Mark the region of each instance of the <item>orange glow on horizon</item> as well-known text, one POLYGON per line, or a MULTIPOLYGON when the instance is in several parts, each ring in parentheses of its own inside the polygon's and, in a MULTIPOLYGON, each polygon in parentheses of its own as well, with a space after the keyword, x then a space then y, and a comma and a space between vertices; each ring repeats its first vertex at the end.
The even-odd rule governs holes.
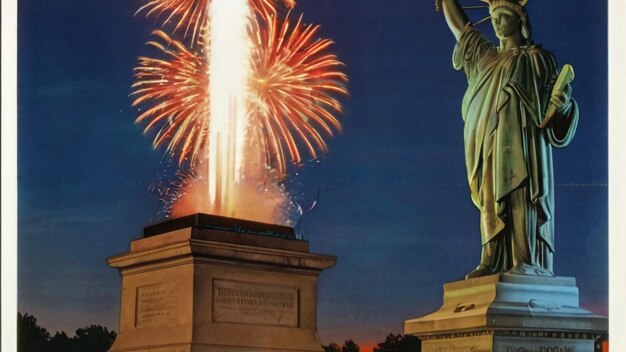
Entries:
POLYGON ((373 352, 373 349, 378 346, 377 344, 367 343, 366 343, 362 345, 359 345, 360 349, 361 352, 373 352))

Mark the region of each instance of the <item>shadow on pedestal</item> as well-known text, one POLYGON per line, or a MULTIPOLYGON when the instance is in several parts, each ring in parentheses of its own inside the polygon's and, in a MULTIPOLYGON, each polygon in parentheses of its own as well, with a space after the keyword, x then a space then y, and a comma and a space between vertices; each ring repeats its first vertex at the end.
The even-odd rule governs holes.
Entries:
POLYGON ((286 352, 297 351, 304 352, 323 351, 317 335, 317 279, 321 271, 334 265, 336 257, 309 253, 308 242, 295 239, 293 228, 202 214, 197 214, 144 228, 144 238, 131 242, 130 252, 108 258, 109 265, 120 269, 122 280, 122 290, 119 334, 110 351, 163 352, 254 352, 267 351, 286 352))

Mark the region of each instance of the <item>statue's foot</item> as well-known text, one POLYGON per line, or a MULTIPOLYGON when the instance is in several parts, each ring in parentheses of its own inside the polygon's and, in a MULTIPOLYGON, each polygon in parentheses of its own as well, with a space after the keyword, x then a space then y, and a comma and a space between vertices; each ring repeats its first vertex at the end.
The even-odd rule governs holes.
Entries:
POLYGON ((476 269, 466 275, 465 279, 469 279, 486 276, 495 274, 495 273, 489 266, 482 264, 480 264, 476 269))
POLYGON ((507 272, 508 274, 521 275, 531 275, 535 276, 554 277, 554 273, 537 265, 531 265, 523 263, 517 265, 507 272))

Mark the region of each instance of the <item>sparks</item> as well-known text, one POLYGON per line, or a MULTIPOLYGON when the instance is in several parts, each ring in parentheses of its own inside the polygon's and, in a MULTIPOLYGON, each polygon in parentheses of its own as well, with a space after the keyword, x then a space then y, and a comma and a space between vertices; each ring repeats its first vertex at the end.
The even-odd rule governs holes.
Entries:
POLYGON ((162 31, 158 30, 153 33, 156 39, 147 43, 161 52, 171 60, 145 57, 139 57, 139 66, 135 68, 135 74, 136 82, 132 85, 133 91, 131 95, 137 96, 131 106, 137 106, 143 103, 149 103, 149 107, 137 118, 136 122, 147 122, 144 133, 154 129, 158 131, 153 143, 154 149, 167 144, 166 151, 172 158, 178 155, 179 165, 188 158, 191 165, 195 165, 202 150, 206 149, 209 117, 208 68, 207 61, 200 55, 189 50, 181 43, 172 39, 162 31))
POLYGON ((157 195, 163 204, 163 212, 170 215, 174 206, 182 197, 186 196, 186 192, 199 182, 196 170, 192 169, 187 170, 177 169, 174 180, 170 181, 160 180, 149 186, 149 191, 157 195))
MULTIPOLYGON (((146 17, 151 16, 155 16, 160 18, 165 17, 163 25, 173 25, 175 31, 183 30, 183 37, 191 37, 192 46, 195 46, 196 40, 203 27, 208 24, 208 10, 212 0, 150 0, 137 10, 136 14, 144 13, 146 17)), ((277 14, 277 3, 281 0, 248 0, 251 7, 253 8, 260 14, 267 17, 277 14)), ((283 6, 292 10, 295 6, 295 0, 282 0, 283 6)))
POLYGON ((293 164, 300 164, 303 159, 299 146, 303 144, 312 159, 318 158, 319 152, 326 152, 327 146, 322 134, 331 136, 336 131, 341 131, 341 124, 332 114, 342 112, 341 105, 335 95, 348 95, 345 86, 348 77, 339 70, 343 65, 336 56, 326 51, 334 43, 328 39, 318 39, 316 35, 320 26, 304 25, 301 17, 293 26, 287 18, 281 23, 274 17, 265 23, 256 21, 255 49, 253 56, 253 71, 251 83, 251 121, 254 132, 263 143, 263 150, 268 154, 268 163, 277 169, 281 175, 285 173, 288 155, 293 164))

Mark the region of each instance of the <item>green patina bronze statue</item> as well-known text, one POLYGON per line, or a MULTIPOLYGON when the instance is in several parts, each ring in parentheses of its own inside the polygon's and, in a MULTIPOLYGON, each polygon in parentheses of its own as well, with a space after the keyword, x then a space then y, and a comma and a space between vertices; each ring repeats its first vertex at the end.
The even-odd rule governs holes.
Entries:
POLYGON ((480 265, 466 276, 467 279, 504 272, 526 275, 553 276, 554 230, 554 192, 552 147, 563 147, 569 144, 575 132, 579 117, 577 104, 571 97, 571 87, 569 83, 573 77, 571 66, 567 65, 559 77, 555 57, 538 45, 533 44, 529 19, 525 6, 526 0, 481 0, 487 2, 492 23, 500 45, 495 45, 474 27, 456 0, 437 0, 437 7, 442 8, 448 25, 457 41, 453 54, 454 69, 464 69, 469 84, 462 103, 466 168, 472 201, 480 211, 480 226, 482 245, 480 265))

